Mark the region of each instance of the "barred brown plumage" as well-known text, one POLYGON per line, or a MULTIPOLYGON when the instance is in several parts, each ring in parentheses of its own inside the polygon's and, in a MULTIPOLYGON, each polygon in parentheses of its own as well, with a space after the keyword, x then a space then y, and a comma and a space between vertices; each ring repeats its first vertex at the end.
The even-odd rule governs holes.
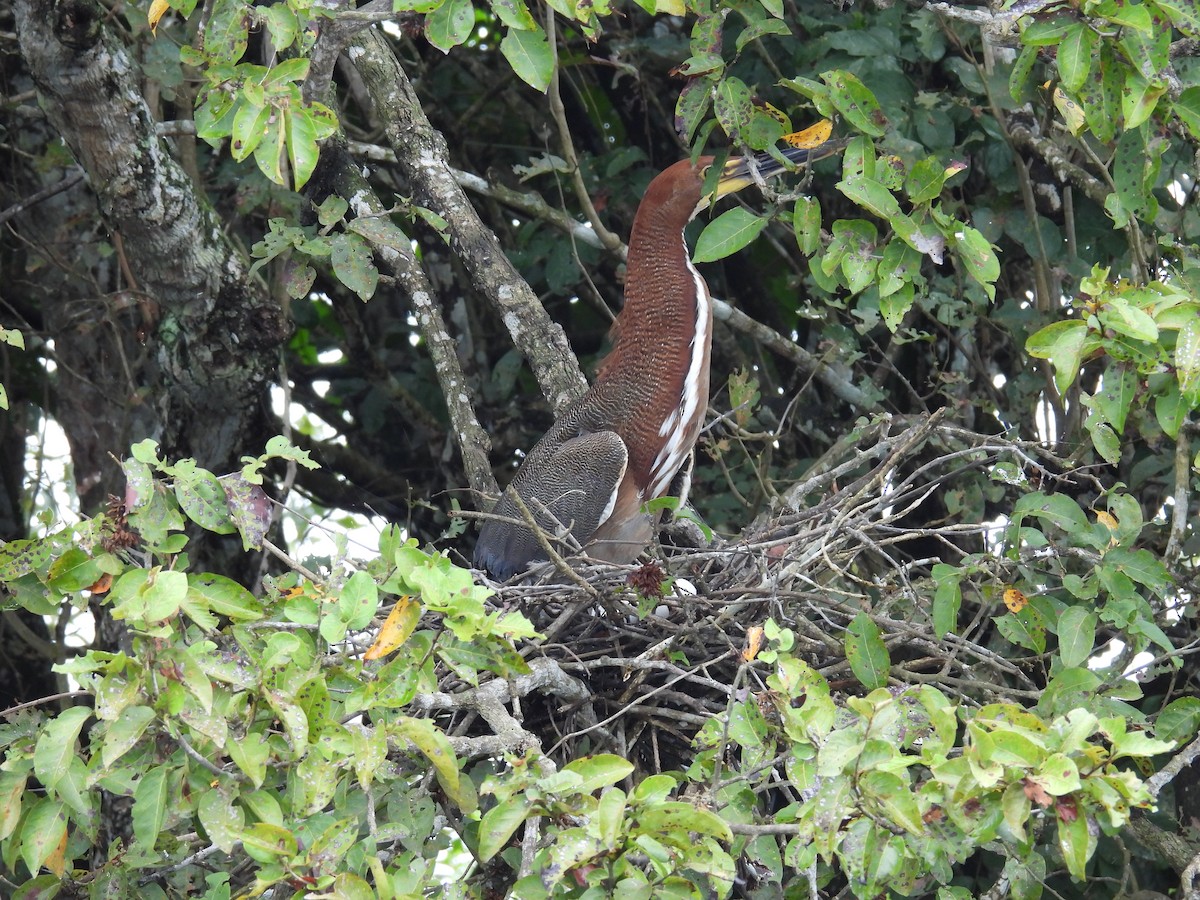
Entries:
POLYGON ((711 194, 704 194, 704 181, 713 157, 681 161, 664 170, 650 183, 636 214, 629 242, 624 306, 614 326, 614 344, 589 391, 567 409, 530 452, 480 533, 473 556, 475 565, 504 580, 547 556, 521 513, 521 504, 550 538, 564 540, 567 554, 576 545, 594 559, 617 563, 631 563, 649 544, 660 515, 644 511, 645 502, 672 493, 686 497, 690 459, 707 409, 713 312, 707 286, 690 260, 683 233, 688 221, 712 202, 753 182, 752 167, 764 178, 784 170, 780 157, 801 164, 838 152, 845 142, 827 139, 811 147, 786 147, 775 155, 763 153, 727 161, 711 194))

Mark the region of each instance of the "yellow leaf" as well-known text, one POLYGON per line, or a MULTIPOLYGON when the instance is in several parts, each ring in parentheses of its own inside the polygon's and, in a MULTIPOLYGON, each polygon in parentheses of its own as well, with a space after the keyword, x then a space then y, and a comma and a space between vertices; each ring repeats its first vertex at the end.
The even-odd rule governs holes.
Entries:
POLYGON ((783 136, 781 140, 791 146, 798 148, 815 148, 826 142, 832 133, 832 123, 828 120, 823 120, 806 129, 783 136))
POLYGON ((1119 523, 1115 516, 1106 511, 1098 511, 1096 514, 1097 521, 1102 524, 1111 532, 1115 532, 1119 530, 1119 523))
POLYGON ((746 637, 746 642, 741 655, 744 662, 752 662, 761 648, 764 630, 761 626, 752 626, 747 630, 746 637))
POLYGON ((384 657, 403 645, 414 631, 421 614, 420 604, 410 597, 405 596, 399 599, 388 616, 375 640, 364 656, 364 660, 372 660, 384 657))
POLYGON ((778 122, 786 128, 790 127, 790 122, 788 116, 780 110, 768 102, 755 98, 754 103, 757 108, 774 120, 778 122))
POLYGON ((658 0, 656 7, 656 13, 663 14, 681 16, 685 15, 686 9, 683 0, 658 0))
POLYGON ((1085 123, 1084 113, 1081 107, 1060 88, 1056 87, 1053 96, 1054 104, 1062 116, 1067 127, 1072 135, 1078 135, 1083 128, 1085 123))
POLYGON ((147 16, 148 22, 151 28, 152 32, 156 34, 157 25, 161 19, 170 8, 169 4, 164 0, 152 0, 147 16))
POLYGON ((1018 612, 1024 608, 1028 603, 1028 598, 1019 590, 1015 588, 1009 588, 1004 591, 1003 600, 1007 608, 1014 613, 1018 612))
POLYGON ((48 856, 43 862, 43 865, 53 873, 57 877, 61 878, 65 871, 65 852, 67 845, 68 834, 65 830, 57 846, 48 856))

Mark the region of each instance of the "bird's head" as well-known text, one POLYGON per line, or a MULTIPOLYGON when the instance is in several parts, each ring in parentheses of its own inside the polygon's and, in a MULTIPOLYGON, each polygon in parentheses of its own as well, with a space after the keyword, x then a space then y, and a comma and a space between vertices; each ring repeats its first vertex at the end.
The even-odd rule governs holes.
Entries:
POLYGON ((845 139, 829 139, 827 130, 821 140, 804 140, 811 130, 785 137, 784 141, 795 141, 796 145, 777 148, 775 152, 760 152, 726 159, 714 182, 711 175, 713 157, 702 157, 696 170, 703 186, 693 214, 697 214, 710 206, 723 197, 797 166, 806 165, 841 151, 849 142, 845 139))
MULTIPOLYGON (((730 158, 723 163, 718 173, 711 172, 715 163, 714 156, 703 156, 694 162, 685 159, 665 169, 650 183, 639 207, 638 218, 648 225, 652 221, 670 233, 682 228, 690 219, 722 198, 795 166, 805 165, 838 152, 846 146, 847 140, 828 138, 828 122, 815 139, 809 137, 812 130, 785 137, 784 141, 796 143, 770 151, 730 158)), ((635 232, 640 227, 635 220, 635 232)))

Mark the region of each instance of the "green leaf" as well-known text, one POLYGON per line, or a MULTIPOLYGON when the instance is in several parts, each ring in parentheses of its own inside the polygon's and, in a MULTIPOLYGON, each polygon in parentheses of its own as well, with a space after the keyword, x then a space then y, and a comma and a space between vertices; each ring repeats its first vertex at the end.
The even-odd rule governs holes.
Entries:
POLYGON ((248 32, 249 20, 246 14, 246 7, 237 0, 215 0, 204 35, 203 50, 211 59, 212 64, 226 63, 232 65, 241 60, 248 46, 248 32))
POLYGON ((532 31, 540 29, 527 4, 521 0, 489 0, 489 4, 497 17, 507 27, 522 30, 532 31))
POLYGON ((1086 322, 1078 319, 1069 319, 1052 323, 1036 332, 1027 339, 1025 349, 1030 356, 1050 360, 1054 366, 1056 387, 1064 394, 1078 375, 1082 362, 1085 346, 1089 332, 1086 322))
POLYGON ((116 574, 122 570, 121 564, 112 554, 104 553, 94 558, 88 553, 77 547, 70 547, 50 565, 48 573, 51 586, 54 590, 69 593, 86 589, 97 581, 103 573, 116 574))
POLYGON ((660 773, 645 778, 637 784, 630 798, 633 803, 640 805, 651 805, 655 803, 664 802, 676 786, 676 780, 669 775, 660 773))
POLYGON ((1066 494, 1033 492, 1022 496, 1013 507, 1011 518, 1014 523, 1018 523, 1027 516, 1032 516, 1051 523, 1069 533, 1075 534, 1083 532, 1088 526, 1087 518, 1076 500, 1066 494))
POLYGON ((258 822, 241 833, 242 846, 252 859, 264 865, 272 864, 280 857, 292 857, 298 853, 298 845, 296 837, 291 831, 279 825, 266 822, 258 822))
POLYGON ((337 900, 375 900, 379 896, 369 883, 361 877, 349 872, 340 872, 334 879, 331 887, 333 892, 328 896, 337 900))
MULTIPOLYGON (((358 839, 359 823, 356 818, 346 817, 330 823, 312 843, 308 851, 308 858, 313 861, 317 867, 327 873, 334 871, 343 866, 342 862, 358 839)), ((367 896, 372 900, 376 900, 375 892, 369 892, 367 896)))
POLYGON ((675 123, 677 131, 690 143, 696 135, 697 130, 704 119, 711 101, 711 86, 707 78, 699 77, 689 80, 680 92, 675 107, 675 123))
POLYGON ((86 707, 71 707, 61 713, 46 725, 39 736, 34 750, 33 763, 34 773, 48 791, 52 791, 60 779, 64 777, 70 763, 76 756, 76 741, 84 724, 92 715, 92 710, 86 707))
POLYGON ((953 232, 952 239, 959 257, 971 277, 977 281, 991 300, 995 301, 995 288, 994 284, 1000 273, 999 261, 991 245, 980 231, 970 226, 962 225, 953 232))
MULTIPOLYGON (((1037 764, 1044 755, 1043 749, 1028 737, 1015 730, 1007 730, 1002 726, 986 734, 986 739, 977 730, 973 731, 980 751, 980 760, 986 763, 997 763, 1006 767, 1031 767, 1037 764)), ((971 729, 979 729, 976 724, 971 722, 971 729)))
POLYGON ((747 24, 738 35, 735 41, 735 50, 740 54, 746 45, 767 35, 776 35, 788 38, 792 38, 792 32, 787 23, 776 19, 767 19, 747 24))
POLYGON ((821 78, 828 85, 830 98, 833 104, 851 126, 864 133, 873 137, 883 137, 888 123, 873 93, 854 75, 841 69, 821 73, 821 78))
POLYGON ((232 853, 245 825, 245 813, 241 806, 235 805, 222 788, 211 788, 201 798, 197 808, 198 817, 209 839, 215 845, 226 853, 232 853))
POLYGON ((1096 45, 1096 33, 1086 24, 1081 22, 1075 24, 1068 29, 1058 46, 1057 55, 1057 64, 1061 81, 1064 88, 1073 93, 1078 91, 1087 80, 1091 69, 1092 56, 1096 45))
POLYGON ((1032 852, 1022 856, 1010 856, 1005 860, 1003 875, 1008 879, 1013 900, 1040 900, 1043 894, 1047 873, 1045 856, 1038 852, 1032 852))
POLYGON ((890 658, 878 627, 866 612, 860 612, 847 628, 845 643, 847 659, 857 679, 869 690, 886 686, 890 663, 890 658))
POLYGON ((752 120, 752 94, 749 88, 741 79, 732 76, 723 79, 717 85, 713 100, 714 113, 723 130, 733 139, 739 139, 752 120))
POLYGON ((145 851, 151 851, 165 822, 170 788, 170 782, 175 770, 163 765, 159 765, 149 769, 141 778, 134 791, 134 803, 131 816, 134 834, 138 842, 144 845, 145 851))
POLYGON ((467 40, 473 31, 475 23, 475 12, 471 0, 446 0, 443 4, 430 12, 426 18, 426 36, 430 43, 445 53, 467 40))
POLYGON ((272 67, 261 83, 265 87, 278 86, 291 83, 298 84, 307 78, 310 68, 310 59, 303 57, 294 57, 282 61, 272 67))
POLYGON ((1149 757, 1165 753, 1175 748, 1175 742, 1151 738, 1147 733, 1140 731, 1133 731, 1113 736, 1113 759, 1127 756, 1132 757, 1149 757))
POLYGON ((899 329, 915 300, 915 289, 912 283, 905 282, 894 292, 881 296, 879 305, 880 311, 889 330, 894 333, 899 329))
POLYGON ((103 741, 101 755, 103 765, 107 768, 134 746, 155 717, 154 711, 146 706, 137 705, 125 708, 117 719, 108 724, 103 741))
POLYGON ((479 862, 486 862, 506 846, 517 829, 529 816, 538 814, 538 810, 532 805, 524 795, 519 795, 498 803, 484 814, 479 825, 478 852, 479 862))
POLYGON ((1080 789, 1081 783, 1078 768, 1072 758, 1063 753, 1056 753, 1047 757, 1038 769, 1037 776, 1047 792, 1054 796, 1064 796, 1080 789))
POLYGON ((601 795, 594 818, 601 841, 609 850, 615 850, 620 844, 627 806, 627 796, 623 790, 614 787, 604 791, 601 795))
POLYGON ((276 5, 265 8, 261 7, 255 10, 263 17, 263 22, 266 26, 274 46, 277 50, 281 51, 291 46, 295 41, 300 31, 300 27, 296 12, 286 5, 276 5))
POLYGON ((24 337, 21 331, 17 329, 5 328, 0 325, 0 344, 6 344, 21 350, 25 350, 25 342, 24 337))
POLYGON ((175 485, 176 496, 185 514, 193 521, 210 531, 222 534, 232 533, 235 529, 230 517, 225 493, 215 475, 206 469, 190 467, 184 472, 177 471, 175 485))
POLYGON ((237 161, 242 161, 256 150, 268 130, 268 125, 273 109, 266 105, 255 105, 244 101, 239 105, 233 120, 230 149, 232 157, 237 161))
POLYGON ((311 111, 302 107, 288 107, 284 118, 286 147, 292 171, 294 189, 298 191, 306 184, 315 170, 320 151, 317 142, 317 132, 311 111))
POLYGON ((14 831, 20 819, 22 810, 22 797, 24 793, 28 778, 24 772, 8 771, 0 771, 0 841, 6 840, 14 831))
POLYGON ((793 213, 793 229, 801 252, 810 256, 820 248, 821 234, 821 209, 819 200, 813 197, 801 196, 796 201, 793 213))
POLYGON ((1134 305, 1126 298, 1121 296, 1111 296, 1099 311, 1098 317, 1103 325, 1137 340, 1152 342, 1158 341, 1159 330, 1155 321, 1148 313, 1134 305))
POLYGON ((933 603, 932 614, 935 635, 940 641, 947 633, 956 631, 958 615, 962 600, 961 582, 962 572, 956 567, 941 563, 936 563, 931 573, 936 586, 933 603))
POLYGON ((619 756, 608 754, 601 754, 575 760, 563 766, 563 770, 575 773, 582 779, 577 788, 579 792, 589 794, 599 789, 613 785, 630 775, 634 769, 633 764, 619 756))
POLYGON ((1089 417, 1085 425, 1092 439, 1093 445, 1099 456, 1111 465, 1119 464, 1121 457, 1121 451, 1120 438, 1110 425, 1093 417, 1089 417))
POLYGON ((1127 415, 1133 406, 1139 380, 1138 374, 1129 364, 1112 366, 1105 372, 1101 388, 1091 399, 1092 406, 1102 418, 1110 424, 1118 435, 1123 433, 1127 415))
POLYGON ((1082 666, 1090 656, 1094 647, 1098 618, 1095 613, 1082 607, 1068 607, 1060 616, 1056 624, 1059 641, 1059 653, 1064 665, 1068 667, 1082 666))
POLYGON ((1030 76, 1038 58, 1038 49, 1033 46, 1024 46, 1013 65, 1009 78, 1009 90, 1013 99, 1020 103, 1026 102, 1026 93, 1030 80, 1030 76))
POLYGON ((923 836, 927 831, 916 798, 911 789, 907 778, 888 771, 875 770, 864 773, 858 780, 858 786, 863 793, 877 802, 892 822, 912 834, 918 836, 923 836))
POLYGON ((1045 652, 1045 619, 1034 607, 1027 606, 1018 613, 1008 613, 993 620, 1001 634, 1012 643, 1038 653, 1045 652))
MULTIPOLYGON (((1200 698, 1192 697, 1180 697, 1170 703, 1160 711, 1155 721, 1155 731, 1159 738, 1180 744, 1191 739, 1200 728, 1200 698)), ((0 801, 4 792, 0 789, 0 801)), ((0 826, 0 837, 4 829, 0 826)), ((0 775, 0 785, 4 784, 0 775)), ((0 811, 4 807, 0 803, 0 811)))
POLYGON ((1058 841, 1059 847, 1072 879, 1081 883, 1086 880, 1086 864, 1091 854, 1091 842, 1095 840, 1089 837, 1088 820, 1082 810, 1077 810, 1072 821, 1067 821, 1060 815, 1058 819, 1058 841))
POLYGON ((1005 789, 1001 802, 1005 824, 1019 841, 1025 841, 1025 824, 1029 819, 1032 808, 1031 800, 1025 792, 1023 784, 1012 783, 1005 789))
POLYGON ((1041 695, 1036 708, 1045 715, 1059 715, 1087 706, 1093 702, 1094 694, 1100 683, 1100 679, 1094 672, 1085 668, 1064 668, 1055 673, 1041 695))
POLYGON ((741 207, 735 207, 722 214, 708 224, 698 239, 693 259, 697 262, 711 262, 725 257, 745 247, 757 237, 767 225, 769 221, 741 207))
POLYGON ((826 86, 806 78, 798 77, 791 79, 784 79, 780 84, 806 97, 812 101, 819 115, 828 118, 836 114, 836 110, 830 98, 830 89, 826 86))
POLYGON ((536 90, 544 93, 549 86, 556 60, 554 52, 541 28, 535 26, 534 30, 518 30, 510 27, 501 42, 500 49, 518 76, 536 90))
POLYGON ((888 189, 878 182, 861 175, 852 175, 837 183, 837 188, 852 201, 890 223, 892 219, 904 216, 897 199, 888 189))
POLYGON ((686 843, 690 833, 712 836, 723 841, 731 841, 732 837, 728 824, 715 813, 684 801, 665 801, 639 811, 635 819, 637 832, 654 834, 665 839, 673 833, 678 836, 675 841, 686 843))
POLYGON ((1195 0, 1154 0, 1154 5, 1164 12, 1175 26, 1186 35, 1193 37, 1200 37, 1200 9, 1195 0))
POLYGON ((250 780, 256 789, 261 787, 264 781, 266 772, 266 762, 270 755, 270 748, 264 736, 257 732, 251 732, 240 740, 231 740, 227 742, 226 749, 231 759, 250 780))
POLYGON ((1049 20, 1034 20, 1021 31, 1021 43, 1026 47, 1052 46, 1058 44, 1070 30, 1075 23, 1072 18, 1064 17, 1057 17, 1049 20))
POLYGON ((457 759, 446 735, 429 720, 404 717, 394 724, 395 734, 412 742, 423 755, 433 764, 435 773, 442 788, 450 798, 465 812, 472 812, 477 801, 474 789, 469 778, 462 777, 457 759))
POLYGON ((1180 329, 1176 343, 1175 356, 1176 373, 1181 394, 1189 405, 1194 406, 1200 403, 1200 324, 1193 320, 1188 322, 1180 329))
POLYGON ((1185 89, 1173 103, 1172 110, 1184 125, 1194 139, 1200 139, 1200 86, 1193 86, 1185 89))
MULTIPOLYGON (((254 149, 254 160, 257 167, 271 182, 286 187, 287 183, 284 173, 286 154, 285 122, 288 116, 280 110, 272 108, 272 115, 266 123, 259 143, 254 149)), ((295 99, 299 103, 299 93, 297 89, 295 99)))
POLYGON ((186 573, 178 570, 152 570, 141 593, 145 605, 137 617, 149 622, 158 622, 167 620, 178 612, 188 589, 188 581, 186 573))
MULTIPOLYGON (((1119 138, 1112 164, 1112 178, 1117 191, 1106 200, 1107 209, 1111 200, 1117 205, 1109 211, 1123 214, 1125 220, 1134 215, 1152 219, 1159 207, 1153 191, 1161 165, 1161 155, 1166 142, 1147 139, 1146 129, 1126 129, 1119 138)), ((1124 225, 1122 219, 1117 217, 1117 225, 1124 225)), ((1106 310, 1102 306, 1101 318, 1106 310)))
POLYGON ((332 238, 330 259, 335 274, 342 283, 353 291, 364 301, 372 297, 378 283, 379 275, 367 244, 361 237, 355 234, 341 233, 332 238))
POLYGON ((363 570, 357 570, 347 581, 339 593, 338 602, 338 613, 340 618, 351 630, 360 630, 366 628, 371 622, 378 608, 378 587, 369 573, 363 570))
POLYGON ((925 157, 914 164, 905 179, 905 190, 911 202, 915 204, 927 202, 937 199, 947 178, 948 168, 936 157, 925 157))
POLYGON ((262 618, 264 614, 261 603, 244 587, 226 576, 212 573, 204 573, 191 576, 188 580, 188 594, 192 601, 222 616, 239 621, 254 621, 262 618))
POLYGON ((21 832, 20 845, 21 858, 30 872, 34 874, 38 873, 43 863, 55 852, 66 837, 67 821, 66 809, 62 802, 48 797, 44 797, 34 803, 25 819, 21 832))
POLYGON ((1177 382, 1169 384, 1165 392, 1155 397, 1154 409, 1157 422, 1167 436, 1174 441, 1191 410, 1190 404, 1184 402, 1177 382))
MULTIPOLYGON (((596 838, 576 827, 559 832, 547 852, 548 864, 539 875, 543 890, 553 889, 575 868, 591 861, 602 853, 603 849, 596 838)), ((671 851, 660 843, 643 835, 637 845, 640 850, 648 855, 652 862, 660 866, 668 864, 672 856, 671 851)), ((554 891, 550 896, 564 896, 565 892, 554 891)))

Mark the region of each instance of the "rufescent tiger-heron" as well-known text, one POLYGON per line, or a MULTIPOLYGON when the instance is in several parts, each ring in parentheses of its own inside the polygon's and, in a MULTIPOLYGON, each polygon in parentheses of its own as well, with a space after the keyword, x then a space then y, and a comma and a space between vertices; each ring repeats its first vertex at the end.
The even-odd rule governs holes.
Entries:
MULTIPOLYGON (((549 539, 565 538, 564 552, 569 554, 572 540, 595 560, 629 564, 649 545, 661 513, 650 514, 642 508, 647 501, 669 495, 685 499, 690 481, 692 452, 703 423, 709 396, 709 367, 713 324, 712 303, 706 283, 691 262, 683 231, 688 222, 712 203, 753 183, 752 165, 764 179, 783 171, 786 166, 768 152, 728 160, 710 193, 703 188, 712 157, 680 161, 660 173, 648 186, 635 216, 628 247, 624 306, 613 326, 613 345, 589 391, 568 407, 531 450, 480 532, 474 553, 474 564, 503 580, 548 557, 522 514, 514 492, 549 539)), ((845 142, 825 140, 813 146, 783 147, 780 155, 798 165, 839 151, 845 142)))

